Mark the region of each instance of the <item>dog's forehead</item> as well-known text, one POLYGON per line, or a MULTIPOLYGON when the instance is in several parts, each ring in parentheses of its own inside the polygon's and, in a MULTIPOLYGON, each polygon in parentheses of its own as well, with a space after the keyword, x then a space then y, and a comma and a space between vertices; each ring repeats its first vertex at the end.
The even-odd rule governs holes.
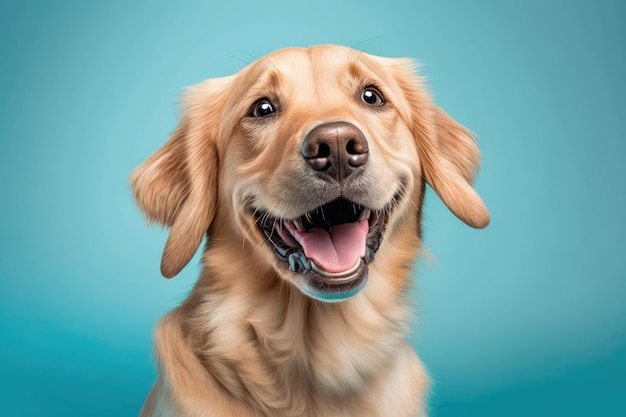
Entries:
POLYGON ((362 67, 369 57, 361 52, 345 47, 334 45, 323 45, 306 48, 287 48, 276 51, 256 61, 252 66, 252 72, 258 75, 254 78, 257 83, 282 84, 296 84, 299 89, 321 84, 331 85, 346 77, 355 76, 355 68, 362 67))
POLYGON ((277 50, 264 58, 286 68, 295 69, 306 67, 313 67, 332 68, 345 63, 356 58, 360 52, 348 48, 336 46, 322 45, 324 46, 315 46, 307 48, 288 48, 277 50))

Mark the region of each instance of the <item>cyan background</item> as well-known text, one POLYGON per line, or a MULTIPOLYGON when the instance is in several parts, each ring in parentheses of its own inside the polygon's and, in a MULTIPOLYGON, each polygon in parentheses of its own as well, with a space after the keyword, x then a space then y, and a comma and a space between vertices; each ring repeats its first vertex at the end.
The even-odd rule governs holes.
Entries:
POLYGON ((150 339, 156 319, 183 299, 199 273, 198 257, 174 281, 160 279, 159 260, 166 234, 157 227, 147 228, 132 199, 126 182, 130 171, 167 140, 177 121, 177 98, 182 88, 206 78, 234 73, 256 57, 283 46, 340 43, 380 55, 416 57, 422 64, 438 103, 480 136, 484 164, 476 185, 491 211, 493 223, 485 231, 470 230, 450 214, 432 192, 426 197, 425 240, 431 255, 418 262, 416 301, 418 318, 410 339, 433 375, 432 416, 626 416, 626 220, 626 1, 314 1, 217 2, 161 1, 1 1, 0 8, 0 414, 6 416, 131 416, 137 413, 154 377, 150 339))

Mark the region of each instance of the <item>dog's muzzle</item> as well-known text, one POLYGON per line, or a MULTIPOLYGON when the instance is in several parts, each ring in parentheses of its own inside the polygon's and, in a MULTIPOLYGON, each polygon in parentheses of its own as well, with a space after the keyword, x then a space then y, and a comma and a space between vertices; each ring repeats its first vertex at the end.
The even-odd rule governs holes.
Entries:
MULTIPOLYGON (((251 210, 257 224, 267 239, 280 265, 298 276, 295 283, 304 292, 314 298, 325 301, 341 301, 358 293, 366 284, 368 273, 368 265, 372 262, 381 243, 390 212, 397 204, 400 194, 396 194, 383 210, 375 210, 347 198, 341 190, 356 191, 350 185, 366 170, 369 157, 369 146, 364 134, 355 126, 346 122, 335 122, 318 125, 309 132, 302 143, 301 154, 310 169, 309 173, 316 182, 321 181, 334 191, 334 199, 328 201, 328 196, 319 196, 320 200, 325 199, 320 206, 295 218, 286 219, 273 216, 270 212, 257 209, 251 210)), ((359 200, 368 200, 364 194, 359 200)))

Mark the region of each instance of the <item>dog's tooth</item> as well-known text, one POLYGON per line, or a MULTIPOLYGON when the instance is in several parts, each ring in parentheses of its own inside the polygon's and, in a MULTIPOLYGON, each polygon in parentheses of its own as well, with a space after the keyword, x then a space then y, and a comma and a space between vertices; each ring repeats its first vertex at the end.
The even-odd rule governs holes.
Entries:
POLYGON ((301 232, 305 232, 306 230, 300 219, 296 219, 291 222, 295 227, 295 228, 301 232))
POLYGON ((310 260, 299 250, 291 252, 288 256, 288 261, 290 269, 295 273, 309 273, 311 269, 310 260))
POLYGON ((371 209, 367 208, 363 208, 358 218, 358 221, 369 219, 369 218, 371 214, 371 209))
POLYGON ((290 246, 285 245, 280 242, 273 242, 275 252, 281 260, 286 261, 287 259, 288 253, 291 248, 290 246))

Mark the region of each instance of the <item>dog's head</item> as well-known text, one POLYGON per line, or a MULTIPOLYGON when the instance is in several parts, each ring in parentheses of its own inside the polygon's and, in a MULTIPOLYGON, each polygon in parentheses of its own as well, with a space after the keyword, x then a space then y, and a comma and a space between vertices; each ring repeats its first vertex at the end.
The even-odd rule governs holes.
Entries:
POLYGON ((243 240, 262 253, 278 274, 309 296, 326 301, 342 300, 356 294, 366 283, 369 268, 386 234, 418 215, 425 180, 456 216, 472 227, 484 228, 489 222, 489 213, 471 185, 480 157, 473 135, 433 104, 413 70, 411 60, 376 57, 344 47, 326 45, 304 49, 292 48, 277 51, 251 64, 233 76, 209 80, 190 88, 184 99, 182 121, 170 140, 133 172, 131 182, 137 202, 148 218, 171 228, 162 258, 161 271, 166 278, 176 275, 192 258, 206 232, 220 234, 220 239, 243 240))

